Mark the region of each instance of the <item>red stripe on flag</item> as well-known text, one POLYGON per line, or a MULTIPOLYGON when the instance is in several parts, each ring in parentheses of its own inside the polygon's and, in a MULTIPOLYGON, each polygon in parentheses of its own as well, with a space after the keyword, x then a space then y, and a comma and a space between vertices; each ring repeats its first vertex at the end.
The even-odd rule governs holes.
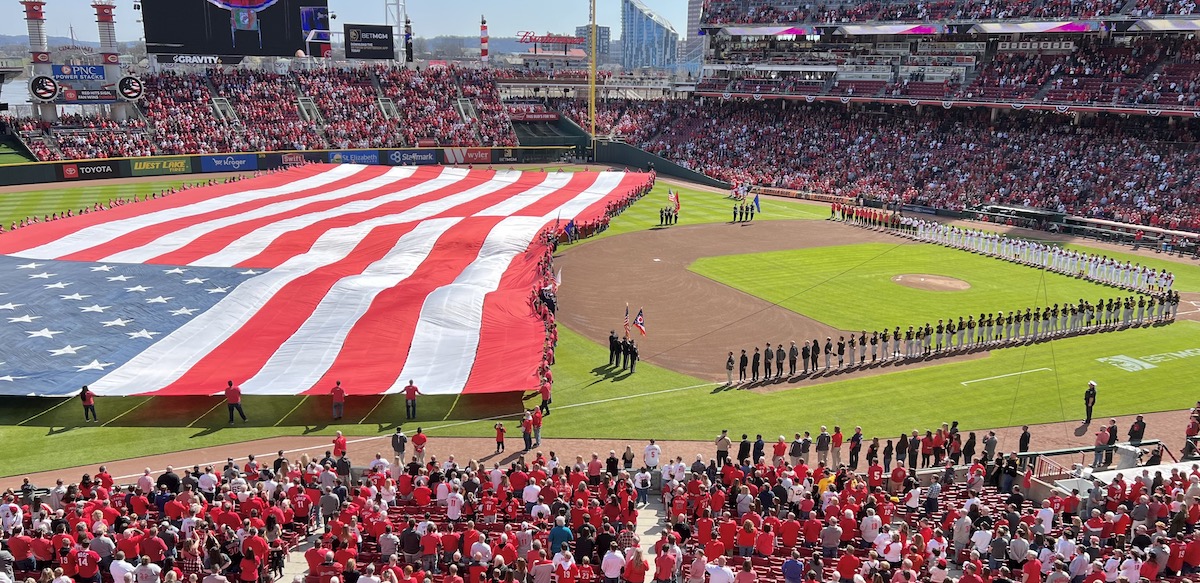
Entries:
MULTIPOLYGON (((417 222, 376 228, 369 234, 342 260, 320 268, 285 285, 234 333, 208 353, 204 357, 172 384, 152 394, 158 396, 197 394, 200 388, 218 390, 229 378, 239 382, 256 374, 283 342, 290 338, 311 314, 321 300, 340 279, 360 273, 372 263, 380 259, 393 247, 396 240, 416 227, 417 222)), ((297 387, 297 393, 308 387, 297 387)))
POLYGON ((288 171, 230 183, 183 191, 166 197, 120 206, 104 211, 93 211, 67 219, 32 225, 20 229, 19 234, 0 234, 0 254, 16 254, 54 241, 85 228, 112 221, 126 219, 156 211, 179 207, 230 194, 251 190, 278 187, 328 171, 330 167, 317 165, 294 168, 288 171))
MULTIPOLYGON (((123 235, 113 240, 82 251, 64 256, 58 259, 77 261, 97 261, 115 254, 148 244, 163 236, 203 222, 233 216, 260 208, 271 204, 293 200, 329 192, 354 185, 365 179, 362 175, 368 172, 380 174, 375 168, 370 168, 354 175, 309 189, 296 191, 273 197, 259 199, 239 204, 223 207, 216 210, 174 220, 158 223, 123 235)), ((142 209, 144 213, 162 209, 142 209)), ((239 192, 254 189, 242 187, 239 192)))
MULTIPOLYGON (((359 318, 346 338, 334 363, 315 386, 307 389, 308 394, 323 394, 339 379, 351 394, 379 394, 391 386, 401 372, 414 337, 421 310, 428 295, 439 287, 451 284, 476 257, 487 235, 504 217, 472 217, 450 228, 439 240, 428 257, 410 277, 396 286, 377 294, 368 310, 359 318)), ((446 363, 447 366, 470 366, 470 363, 446 363)))
MULTIPOLYGON (((530 293, 541 284, 537 271, 538 263, 544 255, 546 245, 536 240, 528 251, 516 256, 506 271, 497 290, 487 295, 484 302, 483 319, 475 362, 462 393, 486 393, 518 390, 535 390, 540 387, 540 379, 535 376, 542 361, 545 338, 545 326, 541 317, 534 313, 530 304, 530 293)), ((573 217, 562 217, 563 222, 573 219, 578 223, 590 210, 599 207, 602 213, 607 203, 623 197, 628 188, 644 179, 644 175, 632 174, 599 201, 573 217)), ((598 176, 590 173, 590 179, 572 180, 573 195, 559 201, 557 206, 537 212, 543 215, 564 204, 594 183, 598 176)))
MULTIPOLYGON (((551 213, 568 202, 593 185, 600 178, 598 173, 573 173, 566 185, 561 189, 537 201, 530 204, 513 214, 513 216, 542 216, 551 213)), ((564 224, 572 218, 563 216, 561 220, 564 224)))
MULTIPOLYGON (((426 296, 440 287, 452 283, 477 257, 488 234, 505 217, 470 217, 443 234, 429 256, 413 275, 401 284, 378 294, 367 312, 360 317, 343 344, 335 363, 311 391, 319 394, 338 380, 342 380, 350 394, 377 394, 391 386, 403 369, 426 296)), ((489 195, 481 197, 462 207, 462 211, 479 212, 536 186, 545 180, 543 175, 525 172, 518 181, 489 195)), ((469 362, 455 365, 468 366, 469 362)))

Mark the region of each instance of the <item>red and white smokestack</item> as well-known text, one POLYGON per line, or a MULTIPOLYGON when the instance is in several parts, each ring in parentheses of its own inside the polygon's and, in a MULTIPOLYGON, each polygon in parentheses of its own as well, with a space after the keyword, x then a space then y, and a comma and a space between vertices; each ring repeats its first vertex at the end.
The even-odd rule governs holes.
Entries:
POLYGON ((486 65, 489 62, 488 35, 488 29, 486 19, 481 15, 481 38, 480 36, 481 44, 481 62, 486 65))
POLYGON ((100 45, 100 54, 102 62, 105 66, 114 66, 119 65, 119 57, 116 38, 115 25, 115 0, 95 0, 92 5, 96 13, 100 45))
POLYGON ((49 71, 51 56, 48 45, 48 41, 45 28, 44 0, 22 0, 21 4, 25 7, 25 18, 27 22, 27 30, 29 39, 31 60, 36 70, 40 66, 46 67, 45 71, 49 71))

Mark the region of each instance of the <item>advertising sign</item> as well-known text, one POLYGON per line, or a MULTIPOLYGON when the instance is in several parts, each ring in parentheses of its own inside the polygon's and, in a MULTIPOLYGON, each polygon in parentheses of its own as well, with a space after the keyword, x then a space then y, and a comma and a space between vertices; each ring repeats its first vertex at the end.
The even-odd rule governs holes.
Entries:
POLYGON ((169 158, 159 158, 135 159, 131 161, 131 171, 133 176, 152 176, 178 174, 188 174, 192 172, 192 166, 190 157, 173 157, 169 158))
POLYGON ((380 164, 380 159, 379 152, 375 150, 353 150, 351 151, 332 151, 328 152, 328 161, 332 163, 340 164, 344 163, 353 164, 375 165, 380 164))
POLYGON ((393 28, 389 26, 375 25, 345 24, 344 28, 346 52, 347 59, 378 59, 389 60, 395 58, 395 50, 393 32, 393 28))
POLYGON ((56 80, 65 81, 92 81, 105 79, 105 68, 101 65, 53 65, 53 75, 56 80))
POLYGON ((214 155, 201 156, 201 172, 229 172, 253 170, 258 170, 257 159, 257 155, 253 154, 228 154, 212 156, 214 155))
POLYGON ((388 163, 395 166, 406 165, 428 165, 437 163, 437 150, 392 150, 388 156, 388 163))
POLYGON ((65 180, 94 179, 120 177, 117 161, 105 161, 79 162, 67 163, 60 166, 61 177, 65 180))
POLYGON ((455 147, 455 148, 443 148, 443 159, 445 164, 486 164, 491 162, 491 150, 488 148, 473 148, 455 147))

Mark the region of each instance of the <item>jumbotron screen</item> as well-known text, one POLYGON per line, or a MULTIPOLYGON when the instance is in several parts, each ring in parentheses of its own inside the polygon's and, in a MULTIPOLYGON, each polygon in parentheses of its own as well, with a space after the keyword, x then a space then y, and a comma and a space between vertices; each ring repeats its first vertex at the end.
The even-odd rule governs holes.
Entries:
MULTIPOLYGON (((253 56, 294 56, 298 50, 311 53, 317 50, 306 45, 307 33, 312 30, 329 30, 328 0, 141 0, 147 50, 153 54, 253 56)), ((322 35, 320 39, 327 43, 327 36, 322 35)))

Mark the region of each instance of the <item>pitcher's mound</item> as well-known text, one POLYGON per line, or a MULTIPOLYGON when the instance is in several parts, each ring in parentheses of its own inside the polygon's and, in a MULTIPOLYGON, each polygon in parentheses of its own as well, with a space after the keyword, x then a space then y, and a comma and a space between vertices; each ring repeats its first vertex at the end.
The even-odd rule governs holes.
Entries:
POLYGON ((898 284, 917 289, 928 291, 961 291, 970 289, 970 284, 965 281, 954 278, 944 276, 924 274, 903 274, 892 277, 892 281, 898 284))

